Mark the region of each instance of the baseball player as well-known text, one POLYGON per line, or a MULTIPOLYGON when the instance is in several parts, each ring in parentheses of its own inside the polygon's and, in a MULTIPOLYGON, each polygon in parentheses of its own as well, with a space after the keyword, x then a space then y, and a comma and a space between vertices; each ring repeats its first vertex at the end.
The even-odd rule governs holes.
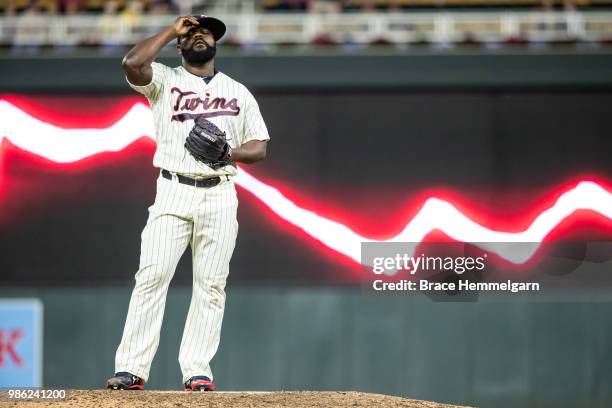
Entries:
POLYGON ((190 244, 193 256, 193 293, 180 347, 179 358, 185 389, 191 391, 211 391, 215 388, 210 363, 218 347, 225 302, 225 286, 238 229, 236 216, 237 200, 233 178, 237 174, 236 163, 253 163, 265 159, 269 135, 256 101, 245 86, 215 69, 214 62, 217 41, 225 34, 226 26, 221 20, 205 16, 182 16, 161 32, 136 44, 124 57, 123 66, 129 85, 148 99, 153 113, 157 147, 153 161, 154 166, 160 168, 155 202, 149 209, 148 221, 142 233, 140 263, 123 333, 115 358, 115 375, 107 381, 107 387, 113 389, 143 389, 158 345, 167 291, 179 259, 190 244), (160 50, 173 39, 177 41, 177 50, 182 58, 182 66, 172 68, 154 61, 160 50))

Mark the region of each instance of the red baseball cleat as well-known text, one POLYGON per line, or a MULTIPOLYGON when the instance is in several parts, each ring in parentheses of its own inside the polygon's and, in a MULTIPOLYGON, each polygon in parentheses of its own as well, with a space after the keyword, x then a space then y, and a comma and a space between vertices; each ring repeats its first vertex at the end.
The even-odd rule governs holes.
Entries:
POLYGON ((195 376, 190 378, 187 382, 184 383, 185 391, 215 391, 215 386, 214 382, 205 376, 195 376))

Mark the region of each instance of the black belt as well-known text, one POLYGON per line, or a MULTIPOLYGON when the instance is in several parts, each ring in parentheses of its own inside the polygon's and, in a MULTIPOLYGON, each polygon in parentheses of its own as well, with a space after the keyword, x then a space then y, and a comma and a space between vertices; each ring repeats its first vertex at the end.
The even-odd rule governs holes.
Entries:
MULTIPOLYGON (((185 176, 178 174, 176 174, 179 183, 197 187, 213 187, 219 184, 222 178, 217 177, 202 179, 195 179, 185 176)), ((168 170, 162 169, 161 173, 163 177, 169 180, 172 180, 172 175, 168 170)))

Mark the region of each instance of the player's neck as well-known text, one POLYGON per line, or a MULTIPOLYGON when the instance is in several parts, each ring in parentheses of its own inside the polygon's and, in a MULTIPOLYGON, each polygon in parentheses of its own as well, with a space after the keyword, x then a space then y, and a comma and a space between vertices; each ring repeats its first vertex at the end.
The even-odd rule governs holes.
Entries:
POLYGON ((189 63, 184 60, 182 64, 185 69, 192 74, 201 77, 214 75, 215 70, 214 69, 214 59, 213 59, 203 64, 195 64, 189 63))

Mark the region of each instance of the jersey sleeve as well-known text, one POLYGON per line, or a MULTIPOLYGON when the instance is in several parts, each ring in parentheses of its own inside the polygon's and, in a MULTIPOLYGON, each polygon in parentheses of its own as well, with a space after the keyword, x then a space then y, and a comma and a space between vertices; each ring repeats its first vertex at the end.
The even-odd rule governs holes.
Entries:
POLYGON ((265 141, 270 139, 266 125, 262 116, 257 102, 251 93, 247 91, 247 96, 245 104, 243 122, 243 132, 241 144, 243 144, 251 140, 258 140, 265 141))
POLYGON ((126 80, 130 87, 140 93, 144 95, 147 99, 151 100, 155 100, 160 95, 163 88, 164 82, 166 82, 166 77, 168 76, 168 72, 170 68, 160 63, 154 62, 151 64, 153 75, 151 82, 149 84, 140 86, 138 85, 132 84, 126 76, 126 80))

